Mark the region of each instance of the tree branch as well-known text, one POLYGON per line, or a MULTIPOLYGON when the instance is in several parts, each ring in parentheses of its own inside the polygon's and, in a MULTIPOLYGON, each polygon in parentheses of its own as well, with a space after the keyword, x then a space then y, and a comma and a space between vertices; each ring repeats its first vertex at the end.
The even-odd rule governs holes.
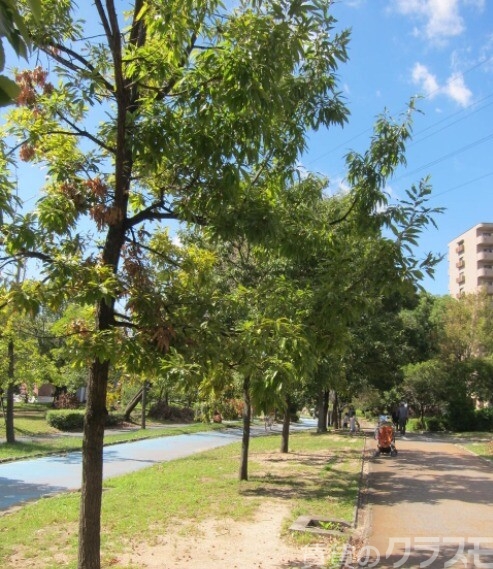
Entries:
POLYGON ((155 255, 168 263, 175 268, 178 269, 182 268, 182 265, 176 261, 172 260, 170 257, 159 251, 138 241, 138 240, 134 235, 132 239, 126 238, 126 243, 134 243, 138 244, 138 247, 146 251, 155 255))
POLYGON ((358 200, 357 197, 356 197, 344 215, 341 217, 329 223, 329 226, 333 226, 341 223, 345 221, 349 216, 353 210, 356 206, 358 200))
POLYGON ((41 46, 40 49, 56 61, 75 72, 83 73, 87 70, 89 71, 97 77, 99 82, 105 86, 110 92, 114 92, 114 86, 98 73, 96 74, 96 69, 88 60, 70 48, 60 43, 49 43, 45 46, 41 46), (62 52, 81 63, 83 67, 81 67, 75 64, 70 60, 59 55, 56 50, 62 52))
POLYGON ((54 131, 47 134, 61 134, 68 135, 79 136, 87 138, 93 142, 98 146, 113 154, 115 153, 115 149, 108 146, 103 143, 103 142, 87 131, 79 128, 76 123, 73 122, 60 112, 58 110, 57 114, 61 120, 67 123, 75 132, 54 131))
POLYGON ((113 42, 112 31, 109 23, 103 6, 101 0, 95 0, 94 3, 96 7, 104 30, 110 47, 113 47, 113 42))
POLYGON ((33 251, 28 251, 24 250, 20 253, 12 256, 4 257, 0 258, 0 261, 5 262, 5 264, 9 264, 11 262, 16 262, 16 260, 28 258, 33 259, 37 259, 42 261, 46 263, 53 262, 53 258, 45 254, 33 251))

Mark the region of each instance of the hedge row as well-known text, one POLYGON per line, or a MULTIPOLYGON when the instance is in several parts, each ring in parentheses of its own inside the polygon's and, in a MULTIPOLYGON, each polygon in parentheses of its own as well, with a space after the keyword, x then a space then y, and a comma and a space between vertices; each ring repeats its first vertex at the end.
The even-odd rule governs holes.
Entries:
POLYGON ((477 410, 469 407, 461 407, 457 406, 443 416, 435 416, 425 417, 424 424, 418 419, 411 419, 409 426, 411 430, 420 430, 424 429, 433 432, 443 431, 464 432, 472 432, 476 431, 493 432, 493 407, 489 407, 477 410))
MULTIPOLYGON (((46 419, 49 425, 61 431, 80 431, 83 429, 84 415, 84 410, 79 410, 63 409, 61 410, 50 410, 47 412, 46 419)), ((106 421, 106 427, 112 427, 117 426, 123 422, 123 415, 117 414, 108 414, 106 421)))

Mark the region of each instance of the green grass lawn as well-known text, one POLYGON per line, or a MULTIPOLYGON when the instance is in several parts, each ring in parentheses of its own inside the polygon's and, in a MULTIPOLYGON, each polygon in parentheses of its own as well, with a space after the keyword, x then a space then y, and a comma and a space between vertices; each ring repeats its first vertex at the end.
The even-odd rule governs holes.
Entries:
MULTIPOLYGON (((14 403, 14 426, 16 437, 23 437, 47 435, 58 433, 58 431, 49 425, 46 420, 46 412, 52 408, 45 404, 14 403)), ((0 413, 0 431, 3 435, 5 431, 5 421, 3 415, 0 413)))
MULTIPOLYGON (((259 437, 251 439, 248 482, 239 482, 238 475, 241 448, 239 443, 158 465, 138 472, 108 480, 104 484, 102 524, 102 552, 103 566, 119 569, 135 569, 119 562, 119 556, 144 542, 151 543, 159 536, 165 536, 167 528, 178 522, 190 528, 208 518, 252 519, 260 504, 273 497, 285 499, 292 515, 285 522, 286 534, 290 523, 300 515, 320 515, 353 521, 360 480, 363 438, 327 434, 319 435, 309 432, 292 434, 290 438, 290 453, 279 453, 280 436, 259 437)), ((5 569, 28 566, 45 569, 61 566, 71 569, 76 567, 79 493, 69 493, 31 503, 0 517, 0 566, 5 569)), ((305 534, 303 540, 313 539, 305 534)))
POLYGON ((481 439, 476 437, 474 441, 461 444, 474 453, 486 459, 493 461, 493 437, 491 433, 487 433, 486 436, 481 439))

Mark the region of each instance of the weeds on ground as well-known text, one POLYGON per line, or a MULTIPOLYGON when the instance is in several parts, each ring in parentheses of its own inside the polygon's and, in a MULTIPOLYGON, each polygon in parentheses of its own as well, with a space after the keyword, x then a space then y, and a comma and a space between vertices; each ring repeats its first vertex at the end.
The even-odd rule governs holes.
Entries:
POLYGON ((464 445, 467 448, 472 452, 486 459, 493 461, 493 438, 492 440, 480 442, 476 442, 468 443, 464 445))

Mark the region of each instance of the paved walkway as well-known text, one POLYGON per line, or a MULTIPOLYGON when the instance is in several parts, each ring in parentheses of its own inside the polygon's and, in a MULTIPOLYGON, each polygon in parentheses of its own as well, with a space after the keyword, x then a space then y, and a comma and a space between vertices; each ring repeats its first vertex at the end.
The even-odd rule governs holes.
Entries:
MULTIPOLYGON (((55 455, 0 464, 0 511, 30 500, 67 491, 80 489, 81 483, 81 452, 72 452, 62 455, 55 455)), ((105 479, 138 470, 162 462, 171 460, 228 444, 239 439, 238 433, 227 431, 211 431, 202 433, 178 435, 107 446, 103 450, 104 459, 103 474, 105 479)))
MULTIPOLYGON (((385 455, 370 459, 368 465, 368 485, 365 505, 363 509, 367 534, 366 548, 361 551, 368 560, 360 560, 360 566, 384 568, 414 567, 446 568, 444 567, 493 569, 493 463, 474 456, 459 445, 445 442, 436 438, 410 434, 396 440, 399 455, 395 458, 385 455)), ((374 442, 369 438, 368 446, 373 449, 374 442)))

